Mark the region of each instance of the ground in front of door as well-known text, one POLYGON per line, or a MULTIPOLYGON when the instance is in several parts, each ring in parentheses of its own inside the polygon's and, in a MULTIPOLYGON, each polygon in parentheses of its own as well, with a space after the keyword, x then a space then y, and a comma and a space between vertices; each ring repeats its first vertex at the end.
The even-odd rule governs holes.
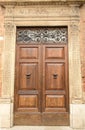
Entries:
POLYGON ((1 130, 85 130, 85 129, 73 129, 69 127, 67 127, 61 126, 63 127, 55 126, 15 126, 11 128, 8 128, 10 129, 4 128, 0 129, 1 130))

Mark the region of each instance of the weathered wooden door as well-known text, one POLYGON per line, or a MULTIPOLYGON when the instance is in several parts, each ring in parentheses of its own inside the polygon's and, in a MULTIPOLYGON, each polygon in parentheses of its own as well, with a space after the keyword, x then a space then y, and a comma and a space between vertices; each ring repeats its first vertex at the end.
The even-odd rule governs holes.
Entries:
POLYGON ((67 28, 65 27, 56 27, 52 28, 50 27, 32 28, 28 27, 30 28, 18 28, 17 30, 17 34, 16 55, 16 62, 15 83, 15 98, 14 103, 15 101, 14 110, 14 124, 17 125, 69 125, 69 103, 68 98, 69 100, 68 91, 68 76, 67 45, 67 28))

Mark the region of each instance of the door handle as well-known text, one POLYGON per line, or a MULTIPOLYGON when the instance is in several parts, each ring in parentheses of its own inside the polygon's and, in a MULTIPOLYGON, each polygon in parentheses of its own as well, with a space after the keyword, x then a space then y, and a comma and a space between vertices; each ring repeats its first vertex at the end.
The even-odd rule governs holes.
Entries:
POLYGON ((58 75, 59 74, 53 74, 53 78, 56 79, 58 75))
POLYGON ((27 79, 30 79, 31 73, 27 73, 29 74, 26 74, 27 79))

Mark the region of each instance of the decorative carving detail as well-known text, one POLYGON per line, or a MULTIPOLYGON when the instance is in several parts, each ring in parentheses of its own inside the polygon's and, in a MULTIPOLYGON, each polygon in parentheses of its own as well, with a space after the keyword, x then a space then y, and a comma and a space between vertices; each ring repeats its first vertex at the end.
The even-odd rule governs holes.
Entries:
POLYGON ((6 8, 6 12, 9 14, 12 14, 13 12, 13 7, 8 7, 10 8, 6 8))
POLYGON ((9 23, 5 23, 4 27, 5 25, 5 30, 8 32, 12 32, 14 27, 14 25, 12 23, 8 22, 9 23))
POLYGON ((6 18, 10 16, 15 18, 18 17, 28 17, 26 16, 31 17, 37 17, 35 16, 40 17, 47 17, 45 16, 49 17, 53 17, 58 16, 58 17, 65 16, 79 16, 79 7, 73 6, 69 6, 65 5, 61 6, 63 5, 59 6, 61 5, 57 6, 59 5, 45 5, 47 6, 41 5, 35 5, 37 6, 33 5, 27 5, 29 6, 24 7, 26 6, 14 6, 16 7, 12 6, 7 6, 6 9, 5 16, 6 18))
MULTIPOLYGON (((29 16, 27 17, 36 17, 34 16, 40 17, 44 17, 49 16, 47 17, 52 17, 59 16, 57 17, 66 16, 79 16, 78 9, 78 7, 74 7, 62 6, 63 5, 59 6, 56 5, 52 6, 48 5, 50 6, 46 5, 48 6, 39 5, 41 6, 36 5, 38 6, 33 6, 33 4, 30 8, 30 6, 26 7, 26 8, 22 6, 20 7, 16 6, 14 9, 14 16, 16 17, 20 17, 18 16, 23 17, 23 16, 25 17, 29 16)), ((10 16, 10 12, 8 12, 9 14, 10 16)))
POLYGON ((74 33, 79 31, 79 22, 71 22, 71 25, 70 26, 73 33, 74 31, 74 33))
POLYGON ((12 6, 6 6, 5 14, 5 18, 10 17, 8 16, 13 17, 14 15, 14 6, 10 5, 12 6))
POLYGON ((67 43, 67 36, 68 38, 67 34, 68 32, 66 27, 61 27, 49 28, 43 27, 45 28, 36 28, 38 29, 33 28, 29 29, 31 28, 27 29, 28 28, 24 29, 18 29, 17 32, 17 43, 67 43))

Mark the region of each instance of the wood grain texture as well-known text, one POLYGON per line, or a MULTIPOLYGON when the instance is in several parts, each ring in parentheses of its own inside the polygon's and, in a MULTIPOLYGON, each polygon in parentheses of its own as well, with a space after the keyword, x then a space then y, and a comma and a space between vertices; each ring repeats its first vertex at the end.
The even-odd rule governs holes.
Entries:
POLYGON ((65 107, 65 97, 62 95, 47 95, 46 98, 46 107, 54 108, 58 107, 56 108, 62 107, 60 108, 65 107))
POLYGON ((14 124, 17 125, 69 125, 69 95, 68 90, 69 92, 68 79, 68 59, 67 48, 67 44, 47 44, 36 44, 32 43, 26 44, 18 44, 20 43, 16 44, 16 61, 15 80, 15 96, 14 115, 14 124))
POLYGON ((37 89, 38 85, 38 64, 36 63, 20 63, 19 67, 20 69, 20 84, 19 85, 21 89, 33 89, 31 90, 35 89, 33 90, 37 89))
POLYGON ((46 74, 45 72, 46 78, 46 82, 45 80, 46 84, 46 89, 53 90, 63 89, 62 90, 65 88, 65 65, 62 63, 54 63, 50 62, 52 63, 46 63, 46 67, 45 65, 46 69, 46 74))
POLYGON ((38 103, 37 105, 37 96, 33 95, 20 95, 19 98, 19 107, 24 108, 22 107, 27 108, 33 108, 37 107, 38 103))
POLYGON ((47 47, 46 46, 45 53, 47 60, 48 58, 53 59, 57 59, 55 58, 60 59, 66 58, 65 57, 64 47, 49 47, 51 46, 47 47))
POLYGON ((26 59, 24 58, 33 59, 37 59, 38 57, 38 47, 20 47, 20 55, 19 55, 21 59, 26 59))

